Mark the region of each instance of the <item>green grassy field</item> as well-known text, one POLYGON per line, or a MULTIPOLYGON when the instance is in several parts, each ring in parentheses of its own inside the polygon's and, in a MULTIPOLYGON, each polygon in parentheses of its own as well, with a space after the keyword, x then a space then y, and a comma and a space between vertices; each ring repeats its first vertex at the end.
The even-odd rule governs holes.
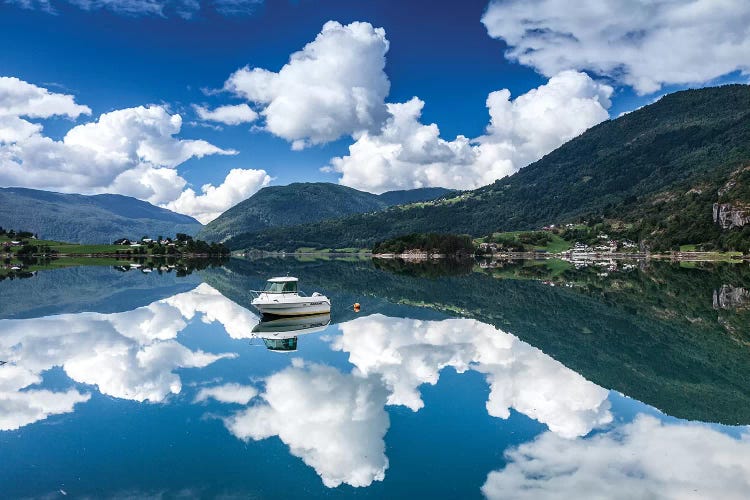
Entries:
POLYGON ((552 253, 557 253, 569 250, 573 246, 573 242, 568 241, 557 235, 551 234, 552 241, 545 246, 540 248, 552 253))
POLYGON ((132 249, 128 246, 116 245, 84 245, 64 243, 57 243, 55 244, 50 244, 51 249, 57 251, 58 253, 71 255, 74 254, 84 254, 121 253, 132 249))
MULTIPOLYGON (((84 254, 107 253, 112 253, 123 252, 132 249, 128 246, 102 244, 96 245, 78 244, 48 240, 24 238, 28 244, 38 246, 49 246, 50 249, 62 254, 84 254)), ((6 234, 0 237, 0 244, 14 240, 17 238, 10 239, 6 234)))
MULTIPOLYGON (((550 252, 551 253, 558 253, 571 249, 574 243, 566 240, 559 236, 550 232, 546 232, 551 238, 550 242, 543 246, 538 246, 526 245, 529 251, 533 250, 550 252)), ((524 233, 539 233, 543 231, 511 231, 509 232, 503 232, 493 233, 492 238, 495 239, 499 238, 520 243, 519 236, 524 233)), ((485 242, 488 238, 479 238, 474 240, 476 245, 477 244, 485 242)))

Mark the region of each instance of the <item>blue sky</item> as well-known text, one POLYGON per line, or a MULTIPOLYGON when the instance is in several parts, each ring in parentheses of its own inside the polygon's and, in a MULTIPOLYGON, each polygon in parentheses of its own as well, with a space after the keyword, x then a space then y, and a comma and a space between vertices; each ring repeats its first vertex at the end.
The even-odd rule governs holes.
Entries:
MULTIPOLYGON (((22 119, 43 125, 44 136, 59 142, 73 126, 95 121, 104 113, 153 104, 183 118, 176 140, 203 140, 227 153, 186 154, 169 164, 149 159, 150 165, 175 170, 183 189, 193 188, 199 195, 202 184, 222 185, 230 169, 263 170, 269 177, 254 177, 255 186, 229 196, 213 195, 220 199, 202 218, 262 185, 319 180, 342 183, 373 192, 438 184, 461 188, 474 188, 517 170, 597 122, 648 103, 668 91, 730 81, 746 81, 748 38, 748 7, 729 1, 723 15, 703 24, 701 9, 710 9, 710 1, 692 0, 695 19, 684 26, 685 15, 661 0, 635 17, 618 14, 618 1, 599 2, 600 14, 566 9, 560 0, 510 1, 501 2, 381 1, 270 0, 250 3, 237 0, 217 2, 142 0, 16 0, 0 4, 0 76, 13 77, 53 93, 71 96, 78 105, 90 107, 90 113, 55 113, 22 119), (380 91, 365 126, 342 127, 337 138, 301 137, 302 150, 291 150, 295 139, 268 128, 272 99, 260 102, 239 91, 220 91, 232 73, 246 66, 278 72, 293 53, 313 41, 330 19, 346 27, 357 20, 384 30, 386 94, 380 91), (230 125, 198 119, 193 105, 216 106, 246 104, 261 115, 252 122, 230 125), (543 86, 562 71, 577 71, 586 81, 566 75, 544 100, 535 95, 506 109, 518 96, 543 86), (486 102, 491 92, 508 88, 511 97, 498 96, 497 112, 501 118, 512 112, 511 126, 491 126, 486 102), (730 48, 712 48, 718 22, 734 37, 730 48), (422 100, 421 117, 417 103, 387 112, 380 110, 385 103, 405 103, 415 96, 422 100), (572 117, 562 130, 530 130, 530 124, 565 121, 572 117), (248 11, 222 15, 215 5, 239 5, 248 11), (612 24, 592 34, 588 26, 603 19, 612 24), (514 154, 497 158, 499 144, 512 146, 514 154), (520 34, 518 27, 532 18, 537 27, 520 34), (566 37, 555 38, 554 33, 572 33, 576 44, 568 47, 566 37), (387 153, 401 144, 406 152, 396 159, 387 153), (683 48, 674 46, 675 36, 689 38, 683 48), (633 41, 634 28, 642 29, 642 40, 633 41), (557 107, 557 114, 542 116, 549 107, 557 107), (560 21, 546 21, 553 14, 561 12, 560 21), (674 23, 671 39, 662 35, 674 23), (475 160, 496 158, 491 165, 475 160), (433 122, 440 130, 436 133, 428 128, 433 122), (395 124, 387 134, 389 118, 395 124), (578 98, 582 105, 569 105, 578 98)), ((142 192, 120 181, 104 185, 86 182, 71 187, 33 184, 28 187, 95 192, 115 190, 190 213, 201 200, 170 206, 170 196, 157 196, 150 187, 142 192)), ((0 165, 0 185, 12 185, 20 177, 4 176, 0 165)), ((310 119, 310 114, 276 118, 289 120, 310 119)), ((21 166, 27 170, 36 166, 28 156, 21 166)), ((361 61, 363 67, 377 63, 377 57, 361 61)), ((298 99, 294 93, 282 95, 280 100, 298 99)))
MULTIPOLYGON (((123 16, 105 11, 88 12, 62 4, 59 15, 4 6, 0 27, 0 65, 4 74, 74 95, 96 114, 146 103, 167 103, 190 117, 189 104, 196 102, 215 104, 237 101, 225 96, 205 96, 201 89, 220 89, 228 75, 245 64, 276 70, 286 63, 290 55, 315 37, 325 22, 334 19, 344 24, 361 19, 385 28, 390 43, 386 70, 391 82, 390 100, 401 102, 416 95, 427 101, 424 120, 438 123, 446 137, 481 134, 488 121, 484 101, 490 91, 506 87, 519 94, 545 80, 530 69, 507 61, 502 57, 503 43, 490 38, 479 20, 486 6, 485 0, 460 3, 422 1, 408 2, 322 1, 278 1, 263 3, 252 16, 228 17, 208 12, 196 19, 123 16)), ((239 149, 238 157, 202 159, 186 166, 192 183, 221 182, 229 166, 240 163, 244 166, 271 170, 278 183, 315 180, 336 181, 336 176, 319 172, 332 156, 345 153, 348 140, 293 153, 286 142, 262 132, 248 133, 249 125, 215 132, 205 128, 184 127, 182 136, 204 138, 220 146, 239 149)))

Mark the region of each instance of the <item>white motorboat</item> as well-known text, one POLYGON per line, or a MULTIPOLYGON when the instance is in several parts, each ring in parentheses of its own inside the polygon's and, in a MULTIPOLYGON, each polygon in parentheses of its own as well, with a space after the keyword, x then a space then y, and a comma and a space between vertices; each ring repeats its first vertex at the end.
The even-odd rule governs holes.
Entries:
POLYGON ((298 277, 275 277, 268 280, 263 291, 251 291, 254 297, 251 303, 256 309, 264 315, 281 316, 298 316, 330 313, 330 300, 325 296, 317 292, 308 297, 298 290, 298 277))

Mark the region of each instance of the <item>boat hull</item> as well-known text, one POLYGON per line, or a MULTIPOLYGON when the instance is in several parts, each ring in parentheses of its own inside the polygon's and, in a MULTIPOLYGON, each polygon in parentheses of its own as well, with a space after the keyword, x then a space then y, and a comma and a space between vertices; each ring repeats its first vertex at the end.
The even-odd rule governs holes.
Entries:
POLYGON ((252 305, 261 313, 265 316, 301 316, 330 313, 330 302, 326 299, 320 298, 304 297, 307 300, 291 302, 276 302, 256 299, 252 301, 252 305))

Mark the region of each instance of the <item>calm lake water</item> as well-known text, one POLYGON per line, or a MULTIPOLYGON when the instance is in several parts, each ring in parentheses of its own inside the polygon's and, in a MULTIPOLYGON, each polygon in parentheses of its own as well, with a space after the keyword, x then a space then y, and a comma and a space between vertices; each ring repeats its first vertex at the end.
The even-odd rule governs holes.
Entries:
POLYGON ((561 263, 403 265, 397 262, 265 260, 234 260, 191 273, 124 271, 109 267, 83 267, 39 272, 31 278, 0 281, 0 375, 0 496, 4 498, 141 498, 433 497, 438 498, 750 498, 750 265, 678 265, 663 263, 572 269, 561 263), (263 324, 249 305, 248 290, 259 288, 267 277, 288 274, 300 277, 302 290, 325 292, 334 302, 330 318, 263 324))

